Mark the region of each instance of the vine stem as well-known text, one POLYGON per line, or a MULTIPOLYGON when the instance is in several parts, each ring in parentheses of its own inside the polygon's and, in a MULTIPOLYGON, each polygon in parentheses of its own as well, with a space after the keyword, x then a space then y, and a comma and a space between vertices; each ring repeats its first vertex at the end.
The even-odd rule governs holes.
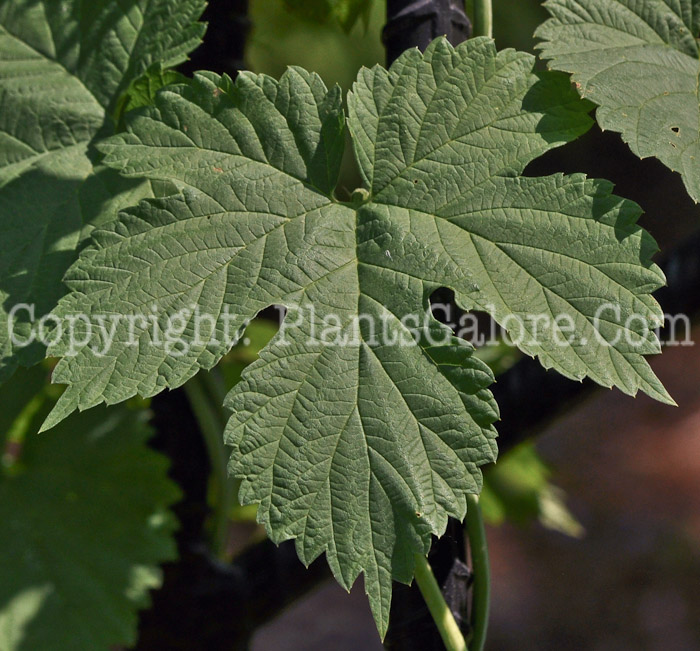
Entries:
POLYGON ((0 459, 0 470, 3 470, 6 474, 10 475, 14 472, 22 454, 24 442, 29 432, 33 420, 39 412, 44 404, 45 390, 43 390, 35 395, 29 403, 27 403, 10 427, 5 438, 5 445, 4 450, 0 459))
POLYGON ((493 35, 493 19, 492 0, 474 0, 474 17, 473 36, 486 36, 492 39, 493 35))
POLYGON ((472 588, 472 601, 470 623, 471 629, 469 651, 482 651, 485 642, 488 626, 490 603, 490 570, 488 552, 484 523, 478 496, 474 495, 467 495, 467 512, 465 522, 468 541, 471 554, 471 561, 474 580, 472 588))
POLYGON ((200 372, 183 386, 201 431, 210 460, 213 504, 213 522, 212 545, 214 553, 222 560, 226 560, 226 550, 229 522, 229 514, 235 497, 233 487, 228 477, 227 471, 228 451, 223 441, 224 417, 219 402, 220 394, 214 387, 215 378, 204 378, 200 372))
POLYGON ((415 578, 431 615, 438 629, 447 651, 467 651, 467 645, 454 617, 446 602, 426 557, 420 554, 415 554, 415 578))

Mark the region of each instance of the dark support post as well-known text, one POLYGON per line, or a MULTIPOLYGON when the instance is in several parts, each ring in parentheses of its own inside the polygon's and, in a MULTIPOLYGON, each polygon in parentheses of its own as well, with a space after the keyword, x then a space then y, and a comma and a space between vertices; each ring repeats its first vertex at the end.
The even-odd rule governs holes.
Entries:
POLYGON ((202 20, 207 23, 207 30, 202 45, 193 52, 190 59, 179 68, 183 73, 190 75, 197 70, 206 70, 227 74, 233 78, 239 70, 246 69, 244 60, 246 39, 251 26, 248 16, 248 0, 211 0, 204 12, 202 20))
MULTIPOLYGON (((424 51, 432 40, 443 35, 455 46, 464 41, 471 35, 471 24, 465 12, 463 0, 387 0, 387 22, 383 34, 388 66, 405 50, 416 47, 424 51)), ((443 651, 444 645, 415 581, 411 587, 395 583, 391 609, 389 629, 385 641, 385 648, 397 651, 443 651)), ((447 602, 462 630, 466 633, 468 626, 468 600, 471 574, 466 564, 466 549, 462 524, 450 519, 446 533, 441 539, 434 539, 429 556, 429 560, 447 602)))
POLYGON ((454 46, 464 41, 471 35, 471 24, 464 10, 464 0, 387 0, 387 22, 383 32, 383 39, 386 49, 386 58, 388 66, 405 50, 416 47, 423 51, 434 38, 444 35, 454 46))

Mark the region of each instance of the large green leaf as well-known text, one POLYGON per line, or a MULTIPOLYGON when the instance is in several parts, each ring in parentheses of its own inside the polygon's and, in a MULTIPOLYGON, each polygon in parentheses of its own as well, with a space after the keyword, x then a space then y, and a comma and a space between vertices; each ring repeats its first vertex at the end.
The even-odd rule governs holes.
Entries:
MULTIPOLYGON (((65 291, 62 278, 91 229, 116 217, 117 210, 152 194, 149 183, 123 178, 101 165, 92 145, 96 136, 114 133, 111 116, 122 93, 153 63, 177 64, 199 43, 204 26, 195 22, 204 7, 204 0, 96 0, 88 4, 78 1, 0 0, 0 96, 3 108, 0 118, 0 322, 0 382, 20 363, 28 366, 44 357, 43 345, 14 345, 7 324, 8 316, 18 304, 33 305, 36 320, 51 311, 65 291)), ((32 337, 31 318, 26 308, 14 313, 16 342, 26 342, 32 337)))
POLYGON ((36 394, 46 373, 39 367, 20 373, 4 388, 0 400, 0 444, 17 457, 10 465, 7 453, 0 473, 0 648, 4 651, 107 650, 118 644, 132 645, 136 639, 137 611, 149 603, 148 591, 160 585, 161 573, 157 565, 175 557, 174 518, 167 508, 178 498, 178 489, 166 478, 167 460, 144 444, 150 433, 140 413, 119 407, 75 415, 46 436, 35 434, 51 402, 45 393, 36 394))
POLYGON ((602 128, 619 132, 635 154, 641 157, 655 156, 671 169, 680 173, 691 197, 697 202, 700 198, 700 97, 698 87, 700 68, 698 40, 700 36, 700 0, 548 0, 545 5, 552 16, 534 34, 545 41, 537 47, 553 69, 570 72, 581 95, 598 104, 596 117, 602 128))
POLYGON ((171 315, 195 306, 219 320, 200 320, 197 342, 194 315, 185 311, 176 356, 165 348, 163 333, 147 322, 117 321, 112 348, 97 358, 90 347, 104 348, 99 331, 81 327, 88 343, 72 350, 67 334, 49 352, 62 357, 53 380, 70 385, 45 425, 50 426, 75 409, 153 394, 217 363, 252 316, 273 303, 288 307, 285 324, 230 394, 231 419, 226 439, 233 448, 231 471, 241 479, 241 503, 260 502, 258 514, 274 541, 296 537, 299 555, 306 564, 325 551, 336 578, 348 588, 362 571, 380 632, 387 627, 392 580, 411 581, 415 553, 427 553, 431 534, 443 533, 448 516, 465 517, 465 495, 481 490, 480 466, 494 459, 496 406, 487 388, 493 376, 467 345, 429 315, 429 295, 440 286, 452 287, 462 307, 487 309, 511 331, 526 330, 524 349, 567 375, 669 399, 642 356, 659 348, 648 326, 660 322, 660 311, 649 294, 664 278, 650 260, 655 244, 635 223, 639 208, 610 194, 610 184, 578 176, 519 177, 529 160, 587 130, 589 104, 579 101, 563 74, 533 72, 534 57, 508 50, 497 54, 491 39, 476 39, 454 49, 441 38, 424 53, 409 51, 388 70, 363 70, 351 94, 349 123, 366 188, 355 192, 349 204, 333 198, 344 138, 340 90, 327 91, 317 76, 292 68, 280 80, 244 73, 234 82, 208 73, 157 94, 156 106, 131 113, 127 131, 102 144, 106 163, 128 175, 175 180, 183 196, 144 202, 101 231, 67 275, 72 292, 59 305, 59 315, 152 314, 171 315), (568 315, 577 327, 573 343, 562 343, 558 325, 533 327, 526 315, 568 315), (595 310, 609 302, 617 307, 593 333, 595 310))

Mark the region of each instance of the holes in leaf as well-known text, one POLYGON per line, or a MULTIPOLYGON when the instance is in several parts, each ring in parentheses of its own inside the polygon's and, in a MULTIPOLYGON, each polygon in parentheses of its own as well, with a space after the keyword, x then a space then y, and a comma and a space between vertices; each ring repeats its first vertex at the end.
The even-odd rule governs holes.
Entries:
POLYGON ((466 311, 460 308, 457 304, 454 292, 447 288, 441 288, 432 293, 430 300, 430 305, 433 318, 450 328, 456 336, 470 342, 476 347, 487 344, 491 340, 501 339, 502 329, 495 323, 488 313, 474 310, 466 311))
MULTIPOLYGON (((231 389, 240 379, 243 369, 257 359, 260 351, 274 336, 278 331, 282 322, 286 315, 286 309, 279 305, 273 305, 263 310, 251 321, 241 328, 240 337, 237 344, 223 357, 219 365, 227 390, 231 389)), ((231 332, 225 336, 231 336, 235 333, 231 332)))
POLYGON ((672 126, 674 127, 671 127, 671 131, 675 134, 679 134, 680 132, 680 127, 676 126, 672 126))
POLYGON ((454 335, 469 342, 477 349, 474 354, 489 366, 496 375, 505 371, 513 365, 521 356, 520 351, 511 343, 503 329, 494 321, 488 313, 476 310, 464 311, 457 305, 453 291, 446 288, 441 288, 432 293, 430 299, 431 315, 438 321, 451 329, 454 335))

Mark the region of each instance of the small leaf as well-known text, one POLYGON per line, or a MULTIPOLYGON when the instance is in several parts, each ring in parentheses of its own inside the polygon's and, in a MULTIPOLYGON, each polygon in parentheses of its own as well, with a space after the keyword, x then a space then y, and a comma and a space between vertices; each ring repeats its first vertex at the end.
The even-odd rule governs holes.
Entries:
POLYGON ((550 482, 550 470, 538 454, 533 444, 525 442, 500 459, 498 464, 490 467, 484 474, 484 487, 479 500, 485 519, 492 524, 500 524, 507 520, 518 525, 523 525, 535 519, 543 526, 572 537, 580 537, 585 533, 583 528, 566 506, 565 493, 550 482))
POLYGON ((700 35, 700 0, 657 0, 650 2, 627 0, 548 0, 545 4, 552 17, 536 30, 535 36, 545 41, 537 46, 552 68, 570 73, 580 94, 597 104, 596 118, 602 128, 618 132, 636 155, 642 158, 654 155, 672 170, 679 172, 690 195, 697 202, 700 198, 700 99, 698 88, 700 69, 698 42, 700 35))
POLYGON ((182 83, 186 78, 177 71, 170 69, 164 69, 161 63, 156 63, 148 68, 138 79, 134 80, 127 90, 123 93, 116 111, 116 117, 115 122, 121 123, 123 113, 141 107, 154 105, 156 93, 164 87, 171 84, 182 83))

